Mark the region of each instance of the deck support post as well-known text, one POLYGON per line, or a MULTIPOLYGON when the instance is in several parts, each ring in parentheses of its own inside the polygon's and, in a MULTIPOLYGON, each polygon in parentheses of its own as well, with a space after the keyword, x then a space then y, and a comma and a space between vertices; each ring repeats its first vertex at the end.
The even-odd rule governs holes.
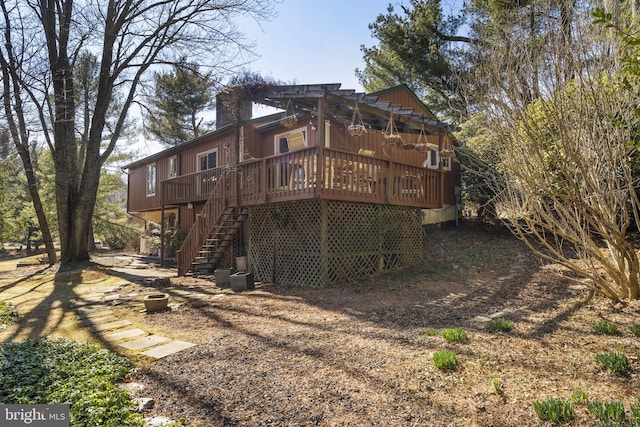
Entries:
POLYGON ((165 224, 165 206, 164 203, 161 207, 161 211, 160 238, 160 266, 164 268, 164 260, 165 250, 164 246, 165 224))

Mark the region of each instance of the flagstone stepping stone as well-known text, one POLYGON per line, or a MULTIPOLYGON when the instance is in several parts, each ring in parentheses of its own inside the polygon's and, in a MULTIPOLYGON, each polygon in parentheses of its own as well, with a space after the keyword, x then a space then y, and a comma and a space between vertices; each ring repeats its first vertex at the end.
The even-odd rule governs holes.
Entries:
POLYGON ((105 305, 101 304, 94 304, 90 305, 86 305, 79 307, 76 308, 76 312, 83 315, 88 315, 92 313, 96 313, 102 311, 109 310, 109 307, 105 305))
POLYGON ((156 335, 150 335, 131 341, 127 341, 118 345, 121 347, 131 350, 139 350, 157 345, 171 340, 168 338, 156 335))
POLYGON ((191 347, 197 345, 192 343, 181 341, 174 341, 167 344, 157 346, 143 352, 140 354, 157 359, 163 358, 171 354, 173 354, 191 347))
POLYGON ((106 309, 100 310, 93 310, 81 312, 78 313, 78 318, 81 320, 85 320, 93 318, 105 317, 113 314, 113 310, 111 310, 104 308, 106 309))
POLYGON ((100 323, 93 326, 90 328, 95 332, 101 332, 113 329, 118 329, 132 324, 130 321, 126 320, 121 320, 117 321, 104 323, 100 323))
POLYGON ((94 317, 86 318, 79 323, 83 326, 90 326, 103 323, 116 321, 117 319, 115 316, 111 315, 105 315, 107 316, 99 317, 94 317))
POLYGON ((148 333, 141 329, 135 328, 137 329, 130 329, 118 332, 111 333, 104 336, 104 339, 108 341, 117 341, 132 338, 139 337, 142 335, 148 335, 148 333))
POLYGON ((80 299, 71 301, 71 308, 76 308, 89 305, 94 305, 97 303, 101 303, 102 301, 103 296, 102 294, 98 294, 96 295, 89 295, 80 299))

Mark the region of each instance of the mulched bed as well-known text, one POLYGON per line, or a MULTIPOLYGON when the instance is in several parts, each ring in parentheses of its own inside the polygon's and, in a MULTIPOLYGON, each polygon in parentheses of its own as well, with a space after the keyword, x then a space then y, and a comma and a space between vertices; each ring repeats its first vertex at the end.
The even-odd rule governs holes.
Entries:
MULTIPOLYGON (((543 265, 519 242, 503 231, 465 224, 459 228, 430 231, 425 238, 425 265, 397 274, 321 289, 287 289, 265 284, 245 293, 219 293, 211 282, 190 278, 172 278, 168 293, 190 290, 193 294, 174 310, 143 317, 148 326, 199 345, 151 364, 134 379, 147 385, 144 394, 157 402, 151 413, 185 419, 189 426, 464 426, 540 425, 532 407, 533 401, 553 397, 569 400, 576 389, 586 392, 591 400, 621 400, 628 406, 639 395, 637 358, 639 339, 628 332, 627 325, 640 322, 638 305, 614 306, 559 277, 554 266, 543 265), (618 378, 602 370, 595 362, 596 353, 615 350, 624 351, 632 359, 632 374, 618 378), (461 366, 454 372, 442 372, 433 366, 432 353, 447 347, 456 353, 461 366), (450 344, 438 335, 426 336, 425 330, 463 327, 470 338, 466 343, 450 344), (489 333, 481 317, 498 314, 514 322, 516 328, 508 333, 489 333), (618 324, 622 334, 613 337, 594 334, 592 324, 603 318, 618 324)), ((585 407, 577 407, 575 425, 590 424, 585 407)))

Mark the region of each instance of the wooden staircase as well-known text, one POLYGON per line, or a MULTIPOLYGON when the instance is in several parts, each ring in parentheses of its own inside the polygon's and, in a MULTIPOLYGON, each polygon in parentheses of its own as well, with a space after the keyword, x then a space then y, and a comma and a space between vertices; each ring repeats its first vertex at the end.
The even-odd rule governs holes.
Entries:
POLYGON ((248 208, 228 207, 227 186, 224 179, 218 179, 203 208, 185 239, 181 247, 177 252, 177 264, 178 276, 184 276, 189 273, 196 274, 208 274, 215 268, 227 249, 231 246, 235 236, 248 216, 248 208))
POLYGON ((213 271, 218 263, 222 258, 227 249, 232 245, 235 236, 237 235, 248 215, 248 208, 231 208, 227 207, 220 216, 219 222, 213 228, 191 265, 191 272, 195 275, 205 275, 213 271))

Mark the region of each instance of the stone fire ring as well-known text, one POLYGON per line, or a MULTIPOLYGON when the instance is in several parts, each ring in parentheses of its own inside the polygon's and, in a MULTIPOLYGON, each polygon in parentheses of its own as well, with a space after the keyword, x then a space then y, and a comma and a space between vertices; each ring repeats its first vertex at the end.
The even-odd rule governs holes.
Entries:
POLYGON ((143 301, 147 312, 155 312, 164 310, 167 308, 169 295, 164 293, 154 293, 145 296, 143 301))

